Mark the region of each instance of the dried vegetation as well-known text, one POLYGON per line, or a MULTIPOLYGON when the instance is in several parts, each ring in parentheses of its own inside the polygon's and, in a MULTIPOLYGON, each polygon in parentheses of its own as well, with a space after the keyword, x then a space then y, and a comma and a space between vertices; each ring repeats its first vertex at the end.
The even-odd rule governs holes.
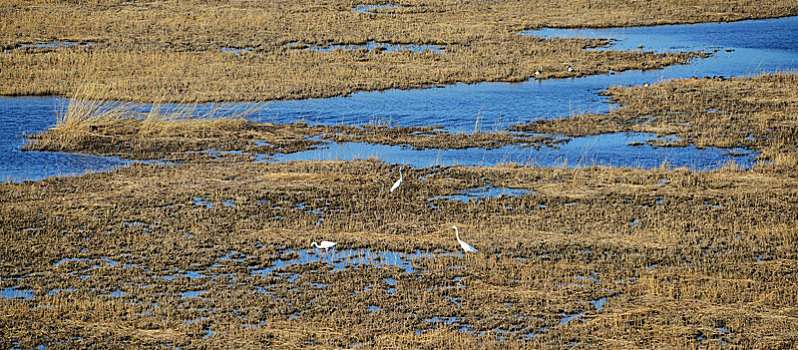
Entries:
POLYGON ((677 0, 624 2, 616 1, 400 1, 397 8, 378 8, 363 13, 352 10, 361 4, 349 1, 167 1, 144 2, 110 1, 83 2, 40 0, 1 0, 0 5, 0 68, 0 95, 72 95, 87 81, 107 87, 113 100, 186 102, 256 101, 345 95, 356 91, 417 88, 458 82, 523 81, 542 71, 540 79, 577 76, 633 69, 653 69, 690 60, 695 54, 660 54, 645 52, 587 51, 583 49, 607 43, 602 40, 576 39, 544 39, 517 35, 518 31, 540 27, 623 26, 778 17, 798 14, 798 1, 699 1, 687 6, 677 0), (433 44, 446 49, 443 53, 428 51, 336 50, 322 53, 307 48, 332 44, 362 45, 370 42, 421 45, 433 44))
POLYGON ((1 289, 29 291, 32 298, 0 301, 4 338, 25 347, 113 346, 248 347, 363 347, 457 348, 481 342, 489 347, 560 347, 564 345, 628 347, 720 347, 725 343, 742 347, 778 348, 794 342, 798 320, 795 282, 798 199, 795 178, 730 169, 706 173, 672 170, 493 168, 437 168, 406 171, 406 183, 398 195, 389 195, 386 188, 395 179, 397 168, 374 161, 349 162, 245 163, 235 164, 135 165, 115 172, 0 186, 3 237, 1 289), (464 202, 437 197, 483 186, 519 188, 535 191, 521 197, 480 198, 464 202), (460 224, 465 239, 480 249, 480 254, 463 258, 450 255, 458 247, 448 224, 460 224), (336 254, 318 259, 306 251, 311 240, 337 240, 336 254), (416 251, 416 258, 401 257, 416 251))
MULTIPOLYGON (((191 161, 171 166, 138 164, 112 172, 0 186, 1 274, 0 326, 4 346, 63 348, 85 347, 278 348, 551 348, 788 348, 798 341, 798 254, 798 204, 794 102, 796 94, 794 75, 777 74, 724 81, 681 80, 645 88, 612 90, 621 102, 649 99, 649 90, 660 93, 648 101, 651 123, 690 123, 678 135, 701 141, 705 133, 723 138, 705 141, 717 145, 736 145, 736 128, 748 128, 755 140, 742 146, 757 149, 769 160, 744 171, 731 164, 719 170, 699 173, 665 167, 652 170, 605 168, 556 169, 507 166, 406 169, 404 185, 393 195, 386 189, 396 179, 398 167, 377 161, 264 163, 242 162, 215 164, 191 161), (446 197, 485 187, 528 190, 527 194, 474 198, 464 202, 446 197), (460 225, 464 239, 479 249, 481 253, 460 258, 453 232, 447 226, 460 225), (338 241, 337 249, 324 257, 307 251, 312 240, 338 241), (705 114, 707 108, 723 108, 723 115, 705 114), (730 123, 724 133, 713 122, 730 123)), ((586 120, 602 116, 574 117, 574 129, 586 120)))

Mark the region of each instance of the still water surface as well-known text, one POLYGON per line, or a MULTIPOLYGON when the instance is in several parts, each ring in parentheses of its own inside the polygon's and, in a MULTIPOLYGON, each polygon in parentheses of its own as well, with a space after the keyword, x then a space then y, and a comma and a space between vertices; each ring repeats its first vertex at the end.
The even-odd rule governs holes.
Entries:
MULTIPOLYGON (((252 117, 256 121, 287 123, 300 121, 328 125, 358 125, 380 120, 403 126, 425 126, 438 125, 455 132, 488 131, 535 120, 566 117, 587 112, 607 112, 611 106, 599 92, 613 85, 638 85, 667 79, 710 76, 747 76, 760 73, 798 69, 798 16, 779 19, 650 27, 566 30, 546 29, 517 34, 550 37, 600 37, 614 39, 611 49, 636 50, 642 45, 643 50, 656 52, 701 50, 714 53, 712 57, 654 71, 632 71, 570 79, 532 80, 521 83, 500 83, 458 84, 437 88, 357 93, 343 97, 272 102, 252 117)), ((676 166, 685 165, 698 170, 710 169, 731 158, 744 166, 753 162, 753 156, 731 156, 727 150, 686 148, 654 148, 646 146, 628 146, 629 139, 651 139, 653 135, 625 134, 576 139, 564 146, 533 152, 526 148, 506 147, 496 150, 473 149, 441 151, 435 150, 419 151, 398 147, 358 144, 331 144, 329 149, 263 159, 270 161, 284 161, 302 159, 352 159, 372 156, 387 161, 421 166, 437 164, 488 165, 510 162, 543 166, 567 166, 600 164, 616 166, 655 167, 667 162, 676 166)), ((41 132, 53 126, 56 120, 55 113, 64 99, 53 97, 0 97, 0 181, 36 180, 55 175, 69 175, 108 169, 130 163, 116 158, 60 153, 19 151, 25 140, 23 135, 41 132)))

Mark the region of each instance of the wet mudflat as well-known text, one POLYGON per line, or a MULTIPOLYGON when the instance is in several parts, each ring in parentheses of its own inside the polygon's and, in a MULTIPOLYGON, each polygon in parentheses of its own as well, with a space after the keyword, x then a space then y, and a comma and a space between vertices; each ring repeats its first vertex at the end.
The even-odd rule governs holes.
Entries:
MULTIPOLYGON (((795 75, 782 73, 728 80, 688 79, 614 91, 622 104, 631 106, 601 117, 584 117, 525 127, 590 128, 624 125, 657 128, 679 127, 679 133, 701 145, 735 145, 757 154, 753 164, 728 163, 705 171, 665 165, 651 169, 588 166, 553 168, 515 165, 414 167, 374 160, 259 161, 239 154, 188 157, 174 164, 135 164, 116 171, 1 185, 3 238, 1 307, 13 346, 49 348, 114 345, 193 348, 212 347, 428 348, 478 346, 504 348, 583 346, 756 347, 768 336, 767 347, 780 348, 798 340, 782 330, 797 327, 795 281, 798 205, 794 108, 795 75), (461 238, 478 249, 479 254, 463 253, 450 226, 460 226, 461 238), (311 243, 326 240, 338 243, 331 250, 311 249, 311 243), (389 192, 402 167, 404 181, 397 191, 389 192), (637 112, 659 117, 639 122, 637 112), (723 105, 724 118, 717 117, 718 104, 723 105), (653 109, 633 108, 638 102, 653 109)), ((153 155, 164 154, 137 135, 159 135, 167 145, 190 130, 200 130, 206 139, 178 143, 205 147, 242 141, 218 130, 239 130, 239 135, 270 133, 274 142, 307 132, 300 126, 254 125, 246 120, 189 120, 175 124, 121 119, 87 130, 84 125, 62 126, 40 136, 44 144, 74 147, 87 137, 131 135, 126 144, 153 155)), ((376 137, 393 129, 375 129, 365 135, 376 137)))
MULTIPOLYGON (((244 118, 176 118, 147 111, 147 104, 116 115, 67 118, 55 127, 54 98, 2 98, 2 173, 12 182, 0 184, 0 323, 2 348, 455 348, 476 347, 499 348, 787 348, 798 341, 796 277, 798 228, 796 97, 798 82, 793 72, 745 76, 794 66, 794 17, 766 21, 663 27, 598 30, 575 35, 610 37, 618 49, 653 49, 655 53, 604 54, 603 38, 534 44, 558 57, 538 68, 522 64, 520 73, 496 79, 513 81, 542 68, 540 79, 517 84, 500 83, 460 84, 433 89, 354 93, 346 97, 276 102, 244 118), (586 65, 585 57, 625 58, 617 70, 663 68, 656 51, 697 51, 713 55, 662 70, 617 72, 586 65), (451 225, 458 225, 462 239, 480 250, 477 254, 463 253, 451 225), (116 170, 71 177, 44 177, 102 169, 125 164, 116 170), (311 248, 311 242, 336 241, 330 250, 311 248), (388 191, 402 170, 403 182, 397 191, 388 191), (734 41, 763 34, 767 40, 734 41), (563 57, 576 57, 571 72, 563 57)), ((352 30, 343 40, 312 40, 314 28, 279 42, 253 45, 251 31, 232 41, 216 42, 200 32, 180 31, 199 41, 180 44, 201 52, 217 74, 229 59, 257 64, 277 50, 295 65, 323 61, 417 64, 439 60, 480 62, 482 53, 538 40, 529 36, 571 35, 549 30, 530 32, 507 26, 495 48, 459 38, 445 45, 426 40, 362 39, 352 30)), ((1 59, 79 58, 92 51, 128 47, 119 40, 14 41, 1 59)), ((404 25, 418 15, 454 19, 452 12, 408 3, 401 6, 339 5, 343 20, 356 15, 363 30, 385 19, 404 25)), ((293 98, 343 93, 348 89, 322 83, 336 74, 325 71, 324 78, 304 92, 277 92, 293 98)), ((279 2, 255 2, 216 13, 240 17, 250 9, 293 7, 279 2)), ((555 25, 598 20, 557 14, 557 10, 547 9, 555 25)), ((157 11, 182 9, 158 2, 120 5, 157 11)), ((154 55, 179 62, 187 55, 167 51, 154 55)), ((384 89, 396 77, 356 89, 384 89)), ((149 43, 179 42, 149 32, 149 43)), ((91 28, 70 28, 76 37, 91 37, 91 28)), ((137 98, 149 99, 153 85, 144 84, 137 98)), ((101 53, 114 62, 123 51, 101 53)), ((773 3, 755 3, 765 13, 773 3)))
MULTIPOLYGON (((114 172, 2 186, 5 249, 3 256, 2 307, 14 346, 31 347, 42 344, 49 348, 119 344, 191 348, 200 346, 379 347, 394 344, 402 348, 481 345, 491 347, 556 347, 575 342, 585 346, 605 344, 607 338, 627 344, 667 344, 677 347, 727 343, 745 347, 756 345, 762 335, 793 325, 790 305, 794 305, 792 266, 795 262, 796 180, 770 172, 729 169, 700 173, 683 170, 629 170, 609 168, 552 169, 523 167, 440 167, 404 170, 405 182, 395 194, 387 190, 398 174, 398 167, 376 161, 328 162, 154 165, 133 165, 114 172), (451 224, 460 226, 462 238, 479 249, 480 254, 461 254, 451 224), (310 241, 337 241, 330 251, 310 249, 310 241)), ((775 346, 796 341, 787 335, 772 340, 775 346)))

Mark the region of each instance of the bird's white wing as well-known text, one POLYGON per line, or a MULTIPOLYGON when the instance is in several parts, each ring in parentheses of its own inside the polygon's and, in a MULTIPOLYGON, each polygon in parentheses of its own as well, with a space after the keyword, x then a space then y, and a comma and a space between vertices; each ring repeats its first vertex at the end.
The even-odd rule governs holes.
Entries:
POLYGON ((467 243, 462 241, 459 242, 462 248, 465 252, 477 253, 477 249, 474 248, 474 247, 467 243))
POLYGON ((403 181, 402 179, 398 179, 390 189, 390 193, 391 192, 395 191, 402 183, 403 181))

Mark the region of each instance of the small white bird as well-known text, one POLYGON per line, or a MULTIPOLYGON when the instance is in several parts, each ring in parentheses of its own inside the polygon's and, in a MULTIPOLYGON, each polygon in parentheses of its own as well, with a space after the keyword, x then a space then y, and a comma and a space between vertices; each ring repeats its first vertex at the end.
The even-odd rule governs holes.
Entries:
POLYGON ((542 73, 541 72, 540 70, 536 70, 534 74, 537 76, 538 76, 542 73))
POLYGON ((334 247, 336 244, 335 242, 327 241, 321 241, 321 244, 317 244, 316 242, 312 242, 311 247, 315 247, 325 249, 325 251, 326 253, 329 249, 330 248, 334 247))
POLYGON ((569 72, 573 72, 574 70, 574 68, 570 66, 567 68, 568 73, 569 72))
POLYGON ((461 240, 459 236, 459 229, 455 226, 451 226, 456 232, 456 236, 457 240, 464 252, 469 253, 477 253, 477 249, 474 248, 474 247, 467 243, 461 240))
POLYGON ((391 193, 395 191, 396 189, 400 187, 400 186, 403 182, 402 167, 400 167, 399 170, 400 174, 400 178, 396 181, 390 189, 390 191, 391 193))

